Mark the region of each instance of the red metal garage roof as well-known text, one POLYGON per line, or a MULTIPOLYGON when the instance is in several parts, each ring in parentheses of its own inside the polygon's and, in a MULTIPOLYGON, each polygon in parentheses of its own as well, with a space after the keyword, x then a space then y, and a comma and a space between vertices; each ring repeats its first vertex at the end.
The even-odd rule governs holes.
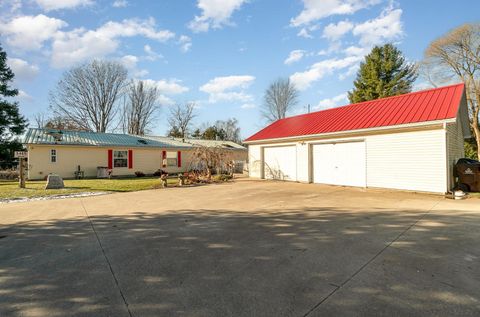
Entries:
POLYGON ((252 141, 328 133, 398 125, 448 119, 456 117, 464 89, 464 83, 410 93, 402 95, 374 100, 325 110, 291 117, 276 121, 245 140, 246 142, 252 141))

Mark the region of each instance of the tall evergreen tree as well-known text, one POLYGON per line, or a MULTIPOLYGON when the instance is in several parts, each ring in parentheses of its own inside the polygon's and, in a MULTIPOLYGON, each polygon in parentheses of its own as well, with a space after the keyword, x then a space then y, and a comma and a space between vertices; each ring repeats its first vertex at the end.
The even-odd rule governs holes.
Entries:
POLYGON ((403 94, 411 92, 413 83, 417 77, 417 70, 415 65, 407 62, 401 51, 391 44, 386 44, 383 46, 375 46, 369 54, 365 57, 365 61, 361 63, 354 85, 354 89, 348 93, 348 97, 351 103, 354 103, 403 94))
POLYGON ((8 99, 18 95, 18 90, 10 87, 10 84, 13 80, 14 74, 7 64, 7 55, 0 45, 0 162, 7 163, 11 161, 13 157, 13 151, 23 148, 16 138, 16 137, 23 133, 27 125, 26 119, 20 115, 18 104, 17 102, 13 102, 8 99))

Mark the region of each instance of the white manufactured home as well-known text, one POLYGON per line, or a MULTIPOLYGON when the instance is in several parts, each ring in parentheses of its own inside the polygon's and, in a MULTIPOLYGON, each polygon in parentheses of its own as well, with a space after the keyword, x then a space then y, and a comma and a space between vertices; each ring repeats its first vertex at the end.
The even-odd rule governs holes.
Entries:
POLYGON ((185 172, 193 168, 192 163, 192 156, 197 147, 211 147, 220 148, 230 152, 233 160, 238 162, 247 161, 247 151, 245 147, 230 141, 224 141, 174 138, 158 136, 141 136, 122 134, 44 129, 32 129, 24 135, 23 142, 28 151, 28 179, 44 179, 49 174, 53 173, 65 178, 74 178, 80 170, 83 177, 96 177, 99 168, 110 170, 112 176, 133 176, 137 171, 147 174, 152 174, 160 169, 168 173, 176 173, 185 172))
POLYGON ((449 86, 422 91, 319 111, 278 120, 245 140, 248 147, 250 177, 347 186, 383 188, 441 193, 446 193, 454 187, 453 168, 456 161, 464 156, 464 139, 470 137, 470 133, 465 93, 463 83, 449 86))

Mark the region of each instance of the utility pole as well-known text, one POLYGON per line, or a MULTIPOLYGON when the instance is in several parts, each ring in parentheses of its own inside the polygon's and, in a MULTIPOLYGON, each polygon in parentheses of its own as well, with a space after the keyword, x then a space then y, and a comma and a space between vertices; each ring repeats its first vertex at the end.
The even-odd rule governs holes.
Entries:
POLYGON ((310 113, 310 104, 308 104, 307 109, 308 113, 310 113))

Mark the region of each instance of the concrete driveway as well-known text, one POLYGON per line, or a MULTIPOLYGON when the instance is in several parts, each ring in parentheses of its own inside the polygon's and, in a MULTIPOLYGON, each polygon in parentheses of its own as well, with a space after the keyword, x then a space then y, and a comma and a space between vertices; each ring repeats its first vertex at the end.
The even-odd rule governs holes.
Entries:
POLYGON ((0 205, 0 316, 367 316, 480 316, 480 200, 451 201, 437 196, 278 182, 241 180, 234 183, 187 188, 174 188, 92 197, 0 205))

